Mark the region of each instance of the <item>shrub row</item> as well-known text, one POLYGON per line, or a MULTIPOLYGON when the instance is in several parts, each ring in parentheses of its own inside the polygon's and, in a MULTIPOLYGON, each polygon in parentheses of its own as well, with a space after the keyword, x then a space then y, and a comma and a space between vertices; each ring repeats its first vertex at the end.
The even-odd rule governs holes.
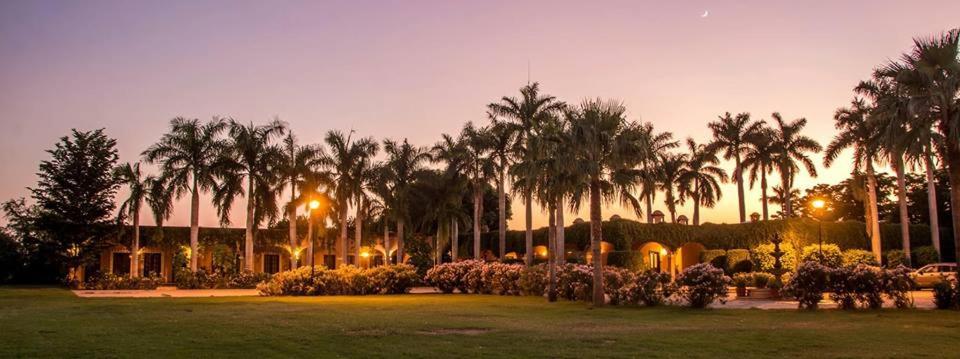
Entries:
POLYGON ((132 278, 128 276, 118 276, 111 273, 105 273, 90 279, 83 283, 81 289, 96 290, 118 290, 141 289, 155 289, 163 283, 163 279, 158 276, 149 276, 132 278))
POLYGON ((797 299, 801 308, 816 309, 822 300, 824 292, 830 292, 830 297, 843 309, 854 309, 859 306, 878 310, 882 305, 884 295, 893 300, 896 308, 907 308, 913 305, 908 293, 915 284, 910 275, 910 270, 902 265, 892 269, 886 269, 862 264, 832 268, 817 261, 804 261, 783 288, 784 294, 797 299))
POLYGON ((270 279, 270 275, 266 273, 257 273, 249 271, 243 271, 235 273, 227 273, 219 271, 208 272, 202 269, 194 272, 184 269, 177 272, 175 276, 175 284, 178 289, 251 289, 256 288, 259 283, 270 279))
POLYGON ((419 278, 414 267, 409 265, 401 264, 364 269, 353 266, 347 266, 336 269, 330 269, 320 266, 312 268, 308 266, 275 274, 267 281, 261 283, 256 287, 262 295, 271 296, 291 295, 298 296, 333 295, 402 294, 419 282, 419 278))

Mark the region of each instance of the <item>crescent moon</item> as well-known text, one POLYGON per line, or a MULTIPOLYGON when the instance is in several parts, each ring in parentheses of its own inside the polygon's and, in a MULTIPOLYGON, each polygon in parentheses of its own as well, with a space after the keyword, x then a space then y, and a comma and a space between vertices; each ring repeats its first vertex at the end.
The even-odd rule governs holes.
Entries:
POLYGON ((705 18, 709 16, 709 11, 707 10, 705 10, 703 14, 700 16, 703 18, 705 18))

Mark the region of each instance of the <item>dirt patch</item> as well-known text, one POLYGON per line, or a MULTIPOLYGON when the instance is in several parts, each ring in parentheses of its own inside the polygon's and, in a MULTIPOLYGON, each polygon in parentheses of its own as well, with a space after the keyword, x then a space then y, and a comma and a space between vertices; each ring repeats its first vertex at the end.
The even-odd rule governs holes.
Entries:
POLYGON ((485 328, 438 328, 433 330, 418 331, 417 334, 434 336, 437 335, 463 335, 474 336, 483 334, 492 330, 485 328))

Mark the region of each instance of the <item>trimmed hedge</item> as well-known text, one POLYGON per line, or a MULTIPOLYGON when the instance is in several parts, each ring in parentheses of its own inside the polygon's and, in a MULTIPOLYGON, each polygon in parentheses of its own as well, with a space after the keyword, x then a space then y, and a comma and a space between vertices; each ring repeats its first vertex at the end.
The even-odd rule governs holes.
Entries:
POLYGON ((744 272, 750 272, 754 269, 749 250, 743 249, 731 249, 726 252, 726 272, 730 274, 744 272))
POLYGON ((708 249, 701 252, 700 261, 702 263, 709 263, 715 267, 721 269, 726 268, 727 260, 726 251, 721 249, 716 249, 712 250, 708 249))

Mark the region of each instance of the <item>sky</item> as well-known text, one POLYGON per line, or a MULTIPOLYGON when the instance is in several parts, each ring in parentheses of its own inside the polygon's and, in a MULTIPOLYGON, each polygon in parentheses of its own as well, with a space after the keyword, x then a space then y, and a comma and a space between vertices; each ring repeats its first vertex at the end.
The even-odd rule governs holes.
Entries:
MULTIPOLYGON (((806 134, 826 145, 834 135, 832 114, 853 99, 852 88, 876 67, 910 48, 913 37, 931 35, 958 26, 959 1, 481 1, 79 1, 5 0, 0 7, 0 200, 30 196, 26 187, 35 185, 37 166, 57 140, 72 129, 103 129, 117 140, 121 161, 139 161, 139 154, 162 135, 176 115, 207 120, 216 115, 263 123, 275 117, 287 122, 303 143, 318 143, 329 129, 356 130, 358 135, 409 140, 416 145, 433 145, 443 133, 457 133, 465 122, 486 123, 485 105, 505 95, 515 96, 528 79, 539 82, 545 92, 571 103, 595 97, 618 99, 627 106, 629 120, 652 122, 657 129, 704 142, 711 136, 706 124, 725 112, 751 112, 753 119, 770 119, 770 112, 779 111, 787 119, 808 118, 806 134)), ((736 186, 728 183, 716 208, 701 210, 702 222, 738 222, 736 186)), ((852 170, 847 152, 830 168, 819 167, 819 178, 798 177, 798 188, 844 180, 852 170)), ((170 225, 189 224, 188 197, 178 202, 170 225)), ((747 213, 760 212, 759 187, 747 192, 747 213)), ((212 205, 201 206, 201 226, 218 226, 212 205)), ((517 200, 510 228, 522 228, 523 212, 517 200)), ((634 218, 627 210, 612 205, 604 209, 604 219, 613 214, 634 218)), ((546 225, 546 215, 535 211, 534 225, 546 225)), ((236 210, 233 224, 243 225, 243 211, 236 210)), ((587 214, 567 213, 568 221, 587 214)), ((678 212, 691 216, 689 205, 678 212)))

